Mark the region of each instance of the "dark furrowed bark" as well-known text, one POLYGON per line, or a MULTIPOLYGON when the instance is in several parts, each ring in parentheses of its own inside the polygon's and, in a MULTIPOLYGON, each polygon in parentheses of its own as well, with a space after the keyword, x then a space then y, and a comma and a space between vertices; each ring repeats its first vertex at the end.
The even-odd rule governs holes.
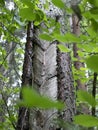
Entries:
MULTIPOLYGON (((24 86, 28 85, 26 86, 31 86, 32 84, 32 57, 33 51, 32 44, 31 33, 32 29, 31 22, 28 23, 27 34, 27 39, 25 47, 24 62, 23 67, 22 82, 22 86, 21 90, 24 86)), ((17 126, 16 130, 27 130, 31 129, 28 127, 30 126, 29 121, 29 109, 24 107, 20 107, 19 110, 18 119, 17 126)), ((20 99, 22 99, 22 93, 20 93, 20 99)))
POLYGON ((71 64, 71 58, 69 54, 70 53, 63 53, 59 51, 59 50, 58 48, 57 59, 57 66, 58 64, 57 70, 58 86, 58 99, 62 101, 66 104, 66 106, 63 112, 59 112, 58 115, 59 118, 66 122, 71 122, 73 121, 73 117, 75 114, 75 98, 73 80, 72 70, 70 69, 72 69, 71 64))

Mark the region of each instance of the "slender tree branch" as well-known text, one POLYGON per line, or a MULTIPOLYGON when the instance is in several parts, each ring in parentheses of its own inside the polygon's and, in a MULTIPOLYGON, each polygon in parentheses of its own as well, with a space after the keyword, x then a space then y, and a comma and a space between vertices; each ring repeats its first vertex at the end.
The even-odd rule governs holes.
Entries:
POLYGON ((2 98, 6 107, 7 112, 9 117, 9 119, 11 123, 14 129, 16 129, 16 127, 13 121, 11 120, 10 120, 11 116, 11 114, 8 107, 6 100, 3 93, 1 91, 2 97, 2 98))
MULTIPOLYGON (((10 54, 15 48, 17 44, 17 42, 14 41, 15 44, 4 58, 0 66, 0 69, 2 67, 7 58, 10 54)), ((1 21, 0 23, 1 27, 5 30, 9 32, 12 37, 13 35, 13 39, 14 37, 16 40, 20 40, 16 38, 15 34, 11 32, 8 28, 9 27, 6 27, 1 21)), ((18 43, 19 44, 22 49, 23 49, 21 45, 18 43)))
POLYGON ((15 48, 17 44, 17 42, 11 49, 8 53, 4 58, 0 66, 0 68, 1 68, 7 58, 10 54, 15 48))

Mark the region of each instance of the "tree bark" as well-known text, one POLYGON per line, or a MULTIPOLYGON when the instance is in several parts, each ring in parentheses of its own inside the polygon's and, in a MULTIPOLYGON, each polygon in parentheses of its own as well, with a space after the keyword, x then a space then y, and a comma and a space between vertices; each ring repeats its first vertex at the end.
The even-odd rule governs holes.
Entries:
MULTIPOLYGON (((41 33, 41 32, 40 28, 36 28, 35 30, 34 28, 33 45, 33 53, 34 51, 33 60, 33 64, 32 81, 33 87, 42 95, 44 95, 52 99, 52 100, 56 100, 57 98, 57 79, 56 64, 56 42, 52 42, 52 43, 44 41, 38 38, 39 32, 41 33)), ((32 109, 30 112, 30 122, 31 130, 52 130, 50 129, 55 130, 54 126, 53 125, 53 119, 56 115, 56 111, 55 109, 47 110, 42 110, 37 108, 36 110, 32 109)))
MULTIPOLYGON (((81 66, 82 67, 84 68, 84 64, 85 63, 81 62, 81 59, 78 53, 79 50, 82 51, 82 49, 80 50, 77 45, 77 43, 74 43, 73 46, 73 53, 75 58, 77 58, 77 61, 74 62, 74 66, 76 70, 80 70, 81 66)), ((73 31, 73 33, 77 36, 81 35, 80 34, 80 29, 79 20, 77 16, 75 15, 77 14, 73 14, 72 17, 73 31)), ((79 75, 77 76, 80 78, 76 79, 76 85, 77 83, 76 88, 78 90, 83 90, 87 91, 87 89, 85 83, 82 83, 81 78, 82 78, 81 75, 79 75)), ((87 114, 89 113, 89 109, 88 111, 87 105, 86 107, 85 104, 81 104, 80 107, 81 111, 79 111, 79 112, 87 114)), ((78 111, 77 112, 78 114, 78 111)))
MULTIPOLYGON (((73 117, 75 114, 75 98, 74 89, 74 85, 72 73, 71 58, 69 54, 70 53, 63 53, 58 50, 57 58, 58 68, 57 67, 58 77, 57 75, 58 79, 58 99, 62 101, 66 104, 66 107, 63 112, 60 113, 59 111, 59 118, 66 122, 72 123, 71 122, 73 121, 73 117)), ((67 127, 66 130, 68 129, 67 127)))
MULTIPOLYGON (((27 41, 25 47, 25 54, 23 68, 22 83, 22 88, 27 85, 30 86, 32 85, 32 56, 33 52, 31 35, 32 29, 32 23, 30 22, 28 23, 27 34, 27 41)), ((20 107, 19 110, 18 119, 17 126, 16 130, 30 130, 29 117, 30 113, 29 115, 30 110, 29 109, 24 107, 20 107)), ((20 93, 20 99, 22 99, 22 93, 20 93)))
MULTIPOLYGON (((33 26, 33 34, 32 39, 33 43, 33 47, 32 46, 31 37, 27 40, 25 54, 24 64, 23 68, 22 85, 31 85, 42 95, 44 95, 52 99, 52 100, 56 100, 57 98, 61 100, 66 104, 66 108, 64 109, 63 114, 59 113, 59 118, 61 115, 61 119, 66 120, 64 121, 72 122, 73 115, 75 114, 75 101, 74 90, 72 73, 71 66, 71 61, 69 53, 61 53, 59 50, 57 53, 57 41, 50 42, 50 41, 41 40, 39 37, 40 34, 43 33, 42 27, 47 28, 43 22, 37 27, 33 26), (31 59, 31 52, 30 54, 30 58, 29 55, 28 55, 32 48, 33 48, 33 57, 31 59), (32 79, 32 84, 31 81, 31 77, 32 79)), ((54 118, 57 118, 58 113, 56 109, 46 110, 44 110, 37 108, 28 109, 24 107, 21 107, 19 111, 17 130, 57 130, 57 123, 55 126, 54 122, 54 118)), ((57 19, 59 16, 60 20, 60 23, 62 27, 61 32, 62 34, 65 33, 66 28, 65 27, 65 20, 64 18, 65 16, 62 10, 61 10, 56 7, 51 3, 49 3, 50 5, 48 10, 44 10, 47 16, 48 17, 53 18, 57 23, 57 19)), ((49 33, 53 31, 53 27, 52 27, 50 28, 49 29, 49 33)), ((41 1, 41 9, 43 9, 43 1, 41 1)), ((21 97, 19 98, 22 98, 22 94, 21 97)))

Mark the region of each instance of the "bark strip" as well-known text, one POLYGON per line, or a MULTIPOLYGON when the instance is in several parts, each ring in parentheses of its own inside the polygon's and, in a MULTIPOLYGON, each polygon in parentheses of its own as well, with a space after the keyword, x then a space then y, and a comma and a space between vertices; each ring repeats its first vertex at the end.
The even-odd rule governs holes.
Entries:
MULTIPOLYGON (((28 23, 27 32, 27 41, 25 45, 25 49, 24 60, 23 68, 22 81, 22 88, 27 85, 30 86, 32 85, 32 52, 33 54, 32 48, 33 50, 32 45, 31 32, 32 30, 31 26, 31 22, 28 23)), ((24 107, 20 107, 19 109, 19 113, 18 118, 17 126, 16 130, 27 130, 31 129, 28 127, 30 126, 29 123, 29 109, 24 107)), ((20 99, 22 99, 22 93, 20 93, 20 99)))
POLYGON ((65 107, 64 111, 59 114, 59 117, 65 121, 70 122, 72 122, 74 114, 75 114, 75 99, 74 90, 73 81, 73 77, 71 67, 72 69, 71 64, 71 58, 69 54, 70 53, 63 53, 58 50, 57 59, 57 63, 58 67, 57 70, 58 86, 58 99, 62 101, 66 104, 66 109, 65 107))

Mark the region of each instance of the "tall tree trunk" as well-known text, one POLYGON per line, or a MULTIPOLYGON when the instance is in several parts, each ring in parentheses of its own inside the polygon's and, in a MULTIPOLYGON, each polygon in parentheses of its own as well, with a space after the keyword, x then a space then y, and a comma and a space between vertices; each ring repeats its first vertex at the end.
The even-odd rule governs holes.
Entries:
MULTIPOLYGON (((59 50, 57 53, 57 43, 56 41, 52 42, 50 42, 39 39, 39 34, 43 33, 41 26, 42 27, 47 28, 44 23, 41 23, 41 25, 33 28, 33 34, 32 38, 33 42, 33 46, 32 48, 32 41, 27 40, 26 46, 26 50, 23 69, 22 85, 30 85, 32 84, 34 88, 42 95, 45 95, 54 100, 58 99, 57 98, 61 100, 65 103, 67 107, 63 110, 63 116, 60 112, 59 114, 63 120, 71 122, 74 114, 75 112, 75 103, 74 90, 71 67, 71 62, 69 53, 61 53, 59 50), (33 47, 33 51, 33 56, 31 60, 31 56, 32 52, 30 55, 30 60, 28 55, 33 47), (31 73, 29 72, 32 72, 32 83, 31 82, 31 73), (58 68, 57 70, 57 66, 58 64, 58 68), (32 71, 31 70, 32 67, 32 71)), ((54 125, 53 120, 55 118, 57 118, 57 110, 53 109, 49 110, 42 110, 38 108, 35 109, 33 108, 29 110, 26 108, 22 107, 19 111, 17 130, 56 130, 57 126, 54 125)), ((57 22, 58 17, 60 18, 60 22, 63 29, 64 27, 64 32, 62 28, 61 33, 64 33, 66 29, 64 23, 65 25, 65 20, 64 18, 65 16, 63 12, 52 4, 53 3, 50 3, 49 10, 43 11, 45 12, 47 16, 52 18, 57 22)), ((49 31, 51 32, 54 28, 50 28, 49 31)), ((41 0, 41 4, 43 8, 43 1, 41 0)))
MULTIPOLYGON (((49 42, 44 41, 40 39, 39 38, 38 36, 41 32, 40 28, 36 28, 34 29, 33 44, 33 50, 34 54, 33 59, 33 70, 32 77, 33 87, 42 95, 44 95, 54 100, 58 99, 57 98, 57 74, 56 70, 57 66, 56 59, 56 42, 51 43, 49 42)), ((45 110, 37 109, 36 110, 32 109, 30 112, 30 117, 31 123, 30 121, 31 130, 40 130, 55 130, 54 126, 53 125, 53 119, 56 115, 56 110, 53 109, 49 110, 45 110)))
MULTIPOLYGON (((42 32, 40 28, 38 29, 36 28, 34 32, 33 40, 34 44, 33 51, 34 51, 33 62, 33 83, 35 87, 40 93, 45 95, 53 99, 54 100, 58 99, 57 98, 63 101, 66 105, 67 106, 65 110, 64 108, 63 115, 60 114, 63 120, 71 122, 74 114, 75 114, 75 101, 74 90, 72 73, 71 66, 71 61, 69 53, 61 53, 59 50, 57 55, 57 53, 56 44, 58 43, 54 42, 50 43, 39 39, 38 36, 42 32), (57 73, 56 71, 57 65, 58 66, 57 73), (57 58, 57 62, 56 60, 57 58), (58 96, 57 94, 58 92, 58 96)), ((56 129, 55 125, 53 128, 52 120, 57 116, 57 112, 56 110, 44 111, 37 109, 39 110, 32 110, 30 118, 32 122, 33 123, 29 123, 32 124, 31 129, 34 130, 40 130, 38 129, 45 130, 54 130, 56 129)), ((58 19, 56 18, 60 18, 60 21, 59 21, 63 29, 61 29, 61 33, 65 33, 66 28, 63 27, 65 27, 64 22, 65 24, 64 14, 61 10, 54 6, 50 3, 50 8, 48 12, 47 11, 47 15, 51 17, 57 21, 58 19)), ((44 26, 43 24, 40 26, 44 26)))
MULTIPOLYGON (((78 53, 78 51, 82 51, 82 49, 80 50, 77 45, 77 43, 74 43, 73 46, 73 53, 75 58, 77 58, 77 61, 74 62, 74 66, 76 70, 76 71, 80 70, 81 66, 82 67, 84 68, 84 64, 85 63, 81 62, 81 59, 78 53)), ((77 36, 81 35, 80 34, 80 28, 79 19, 76 14, 74 14, 72 15, 73 33, 77 36)), ((85 83, 82 83, 81 78, 82 78, 80 74, 77 76, 80 78, 76 79, 76 85, 77 83, 76 88, 78 90, 83 90, 87 91, 87 89, 85 83)), ((81 113, 85 113, 85 114, 89 113, 88 108, 84 105, 86 104, 84 104, 80 105, 81 112, 80 110, 81 113)))
MULTIPOLYGON (((77 70, 78 70, 82 67, 84 67, 84 63, 81 62, 80 60, 81 60, 79 55, 78 52, 80 50, 77 45, 77 43, 74 43, 73 45, 73 49, 74 57, 77 58, 77 61, 74 62, 74 65, 77 70)), ((77 36, 81 35, 80 34, 80 29, 79 20, 77 16, 75 15, 77 14, 73 14, 72 17, 73 29, 73 33, 77 36), (78 24, 77 25, 77 23, 78 23, 78 24)), ((86 90, 86 87, 84 83, 82 83, 80 79, 77 79, 76 83, 77 81, 77 86, 78 88, 76 89, 81 89, 86 90)), ((81 51, 82 51, 82 50, 81 49, 81 51)))
MULTIPOLYGON (((34 54, 33 59, 33 70, 32 77, 33 87, 42 95, 44 95, 52 99, 52 100, 56 100, 57 98, 57 74, 56 70, 57 66, 56 58, 57 54, 56 41, 52 42, 50 42, 39 39, 39 34, 43 33, 42 29, 40 28, 41 27, 47 28, 44 23, 41 23, 41 24, 40 27, 37 28, 36 26, 34 30, 33 43, 33 50, 34 54)), ((53 119, 56 118, 57 112, 57 110, 53 109, 49 110, 45 110, 37 109, 36 110, 32 109, 30 112, 30 122, 31 130, 55 130, 56 128, 53 123, 53 119)), ((50 2, 49 3, 49 9, 43 11, 46 13, 47 17, 50 17, 56 20, 56 16, 60 15, 61 11, 50 2)), ((43 9, 44 1, 41 0, 41 3, 43 9)), ((53 29, 54 28, 50 28, 49 31, 51 32, 53 29)))
MULTIPOLYGON (((57 50, 57 72, 58 88, 58 99, 62 101, 66 104, 66 106, 64 110, 64 111, 58 113, 58 117, 65 122, 70 123, 72 123, 73 119, 73 115, 74 116, 76 111, 75 100, 75 93, 73 76, 72 71, 72 64, 71 60, 70 53, 66 53, 62 52, 58 49, 57 50)), ((68 25, 69 21, 69 18, 67 18, 67 14, 65 13, 66 14, 62 13, 64 14, 60 17, 59 21, 61 25, 61 34, 63 34, 67 33, 67 30, 68 32, 70 27, 67 27, 71 25, 68 25), (65 26, 64 24, 65 22, 65 26)), ((67 0, 66 2, 68 5, 68 6, 70 5, 70 1, 67 0)), ((68 48, 69 48, 69 45, 65 43, 65 47, 68 48)), ((65 126, 64 130, 66 129, 67 130, 69 126, 65 126)), ((59 43, 57 44, 61 44, 63 43, 59 43)), ((62 129, 61 127, 60 129, 62 129)))
MULTIPOLYGON (((56 100, 57 94, 57 85, 56 68, 56 42, 49 44, 51 43, 46 43, 43 41, 38 41, 38 35, 35 39, 35 36, 33 41, 34 43, 34 48, 33 67, 33 85, 36 89, 41 95, 45 95, 54 100, 56 100)), ((33 130, 40 130, 38 129, 45 130, 49 130, 52 126, 51 127, 52 119, 54 118, 56 110, 43 110, 37 109, 34 111, 35 110, 31 110, 31 114, 30 118, 32 123, 30 124, 32 125, 31 128, 33 130)))
MULTIPOLYGON (((28 23, 27 32, 27 41, 25 47, 25 54, 23 68, 22 83, 22 88, 27 85, 31 86, 32 84, 32 53, 33 55, 32 46, 32 42, 31 37, 32 39, 31 35, 32 31, 32 23, 30 22, 28 23)), ((29 117, 29 109, 24 107, 20 107, 19 110, 18 119, 17 126, 16 130, 30 130, 29 117)), ((22 99, 22 95, 20 92, 20 99, 22 99)))
MULTIPOLYGON (((58 99, 62 101, 66 104, 66 107, 63 112, 59 113, 60 120, 61 119, 65 121, 65 122, 69 122, 69 123, 73 121, 73 117, 75 114, 75 98, 73 81, 72 70, 71 63, 71 59, 69 53, 63 53, 58 50, 57 58, 58 68, 57 70, 58 74, 58 99)), ((68 128, 65 129, 68 130, 68 128)))

